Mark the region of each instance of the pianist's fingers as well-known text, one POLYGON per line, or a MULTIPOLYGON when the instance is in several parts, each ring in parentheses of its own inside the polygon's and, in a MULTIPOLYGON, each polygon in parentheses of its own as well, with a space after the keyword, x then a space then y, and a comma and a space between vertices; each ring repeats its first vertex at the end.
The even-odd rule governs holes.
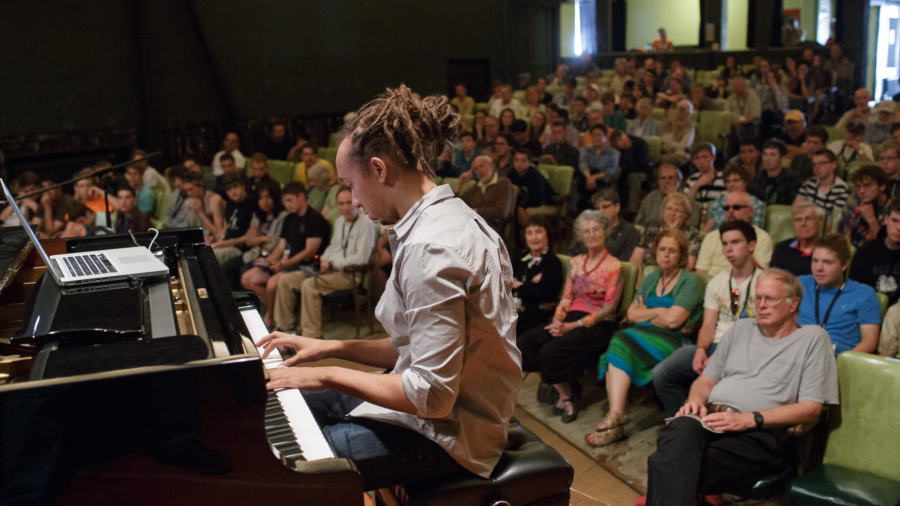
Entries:
POLYGON ((322 378, 321 369, 317 368, 277 368, 269 371, 270 380, 267 384, 267 389, 288 388, 295 388, 310 391, 321 391, 327 389, 322 378))

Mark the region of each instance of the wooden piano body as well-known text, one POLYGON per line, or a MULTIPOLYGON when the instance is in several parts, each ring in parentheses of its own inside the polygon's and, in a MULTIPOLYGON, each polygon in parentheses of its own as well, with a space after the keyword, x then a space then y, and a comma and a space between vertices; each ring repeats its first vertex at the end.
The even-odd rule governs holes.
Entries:
MULTIPOLYGON (((4 410, 2 431, 3 470, 0 494, 2 504, 30 504, 227 505, 288 501, 292 504, 339 505, 363 504, 362 482, 352 462, 341 458, 287 464, 273 454, 264 426, 267 375, 240 315, 238 305, 199 229, 162 231, 156 241, 171 272, 168 278, 122 288, 122 292, 101 295, 87 290, 64 294, 56 308, 35 294, 46 283, 53 283, 39 257, 25 247, 0 276, 0 404, 4 410), (174 466, 160 465, 154 455, 154 442, 173 424, 193 427, 200 442, 207 448, 229 455, 233 469, 225 475, 211 476, 174 466), (77 324, 79 319, 92 322, 104 319, 135 321, 134 313, 140 313, 140 335, 84 331, 77 324), (62 330, 55 334, 29 339, 23 330, 37 313, 53 318, 62 330), (167 323, 159 317, 174 318, 177 336, 158 335, 167 323), (159 286, 164 286, 168 307, 161 303, 159 286), (140 291, 137 298, 115 296, 140 291), (108 308, 91 302, 101 299, 108 308)), ((129 236, 103 236, 42 242, 48 254, 99 250, 131 243, 129 236)), ((141 245, 149 246, 153 233, 136 237, 141 245)))

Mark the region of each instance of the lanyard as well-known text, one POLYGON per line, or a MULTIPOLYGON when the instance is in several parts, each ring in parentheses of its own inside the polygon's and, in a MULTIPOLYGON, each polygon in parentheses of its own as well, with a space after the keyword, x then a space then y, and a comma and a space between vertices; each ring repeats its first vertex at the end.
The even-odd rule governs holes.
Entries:
POLYGON ((845 283, 840 287, 835 295, 824 316, 824 320, 820 323, 819 314, 819 291, 820 285, 816 284, 816 292, 815 305, 816 321, 817 325, 819 325, 823 328, 826 326, 832 309, 835 303, 841 294, 844 287, 845 287, 845 283))
POLYGON ((756 266, 750 276, 750 277, 743 307, 738 312, 739 300, 739 294, 738 290, 732 287, 733 271, 729 279, 729 291, 732 303, 731 306, 733 316, 740 318, 739 315, 745 312, 749 301, 749 297, 756 270, 756 266))
POLYGON ((346 220, 342 227, 342 236, 341 241, 342 239, 341 245, 344 259, 346 258, 346 254, 349 241, 350 237, 350 233, 352 233, 352 229, 355 224, 355 219, 350 225, 349 232, 346 228, 346 220))

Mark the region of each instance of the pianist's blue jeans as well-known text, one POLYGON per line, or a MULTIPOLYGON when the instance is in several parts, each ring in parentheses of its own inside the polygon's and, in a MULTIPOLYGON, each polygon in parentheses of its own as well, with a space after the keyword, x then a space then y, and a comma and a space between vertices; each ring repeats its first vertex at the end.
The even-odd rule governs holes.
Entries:
POLYGON ((328 390, 321 392, 301 392, 336 457, 353 460, 362 475, 365 490, 374 490, 394 485, 413 482, 418 478, 429 478, 463 469, 442 447, 424 436, 409 429, 366 418, 347 416, 353 409, 362 404, 361 400, 334 390, 328 390))

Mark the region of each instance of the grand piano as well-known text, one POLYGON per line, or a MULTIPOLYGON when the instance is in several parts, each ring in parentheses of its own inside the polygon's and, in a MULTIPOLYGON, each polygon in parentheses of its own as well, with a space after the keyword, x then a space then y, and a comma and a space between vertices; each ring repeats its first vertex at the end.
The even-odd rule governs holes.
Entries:
MULTIPOLYGON (((200 229, 167 230, 135 236, 139 244, 149 247, 169 268, 168 276, 64 289, 56 285, 20 228, 0 229, 0 405, 2 409, 2 475, 0 502, 5 505, 35 504, 224 505, 288 501, 292 504, 351 505, 363 503, 362 481, 352 461, 334 457, 298 391, 266 391, 267 371, 282 362, 279 355, 263 361, 254 342, 267 333, 258 312, 258 300, 245 294, 231 292, 200 229)), ((133 246, 130 236, 98 236, 41 242, 48 255, 133 246)))

